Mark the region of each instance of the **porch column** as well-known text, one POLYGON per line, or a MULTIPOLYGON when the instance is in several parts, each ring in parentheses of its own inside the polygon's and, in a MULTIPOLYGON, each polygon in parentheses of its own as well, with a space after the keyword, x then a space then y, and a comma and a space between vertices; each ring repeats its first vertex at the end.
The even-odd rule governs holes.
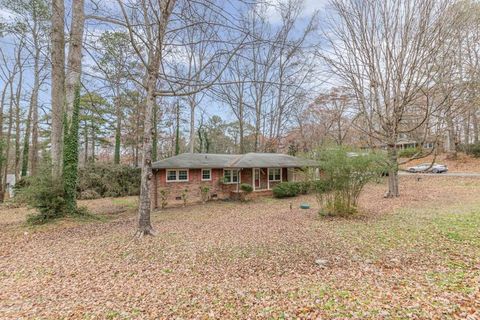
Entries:
POLYGON ((252 168, 252 179, 253 191, 255 191, 255 183, 256 185, 255 178, 255 168, 252 168))
POLYGON ((269 174, 270 168, 267 168, 267 190, 270 190, 270 185, 269 174))

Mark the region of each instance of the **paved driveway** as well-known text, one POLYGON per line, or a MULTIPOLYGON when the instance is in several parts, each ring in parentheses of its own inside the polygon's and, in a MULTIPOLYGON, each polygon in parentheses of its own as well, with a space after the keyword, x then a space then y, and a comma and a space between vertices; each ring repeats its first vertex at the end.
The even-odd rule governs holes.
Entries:
POLYGON ((405 171, 401 171, 400 170, 399 175, 412 176, 436 176, 440 177, 445 176, 464 177, 480 177, 480 173, 464 172, 451 172, 435 174, 433 173, 410 173, 405 171))

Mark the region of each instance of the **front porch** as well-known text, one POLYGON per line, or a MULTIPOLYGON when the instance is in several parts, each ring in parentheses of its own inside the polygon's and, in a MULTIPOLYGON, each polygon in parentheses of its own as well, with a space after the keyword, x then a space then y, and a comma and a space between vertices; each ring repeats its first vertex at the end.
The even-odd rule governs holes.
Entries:
POLYGON ((261 194, 271 194, 271 190, 278 184, 282 182, 290 181, 294 181, 295 174, 293 168, 245 168, 241 169, 238 169, 240 178, 237 182, 237 188, 231 191, 240 192, 240 184, 248 184, 252 186, 253 192, 261 194))

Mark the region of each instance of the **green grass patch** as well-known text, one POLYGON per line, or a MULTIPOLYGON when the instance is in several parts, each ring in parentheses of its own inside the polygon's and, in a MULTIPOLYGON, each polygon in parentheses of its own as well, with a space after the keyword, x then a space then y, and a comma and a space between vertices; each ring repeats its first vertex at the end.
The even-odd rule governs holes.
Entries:
POLYGON ((116 199, 112 199, 112 204, 119 206, 128 207, 126 208, 132 209, 136 209, 138 205, 138 202, 136 198, 118 198, 116 199))
POLYGON ((449 240, 460 243, 476 245, 480 245, 480 210, 475 210, 462 214, 455 213, 440 215, 437 220, 435 218, 434 223, 439 232, 449 240))
POLYGON ((442 289, 442 290, 446 290, 466 294, 472 294, 475 290, 475 284, 469 281, 469 271, 465 270, 454 270, 456 271, 436 272, 431 272, 427 274, 427 279, 436 286, 442 289))

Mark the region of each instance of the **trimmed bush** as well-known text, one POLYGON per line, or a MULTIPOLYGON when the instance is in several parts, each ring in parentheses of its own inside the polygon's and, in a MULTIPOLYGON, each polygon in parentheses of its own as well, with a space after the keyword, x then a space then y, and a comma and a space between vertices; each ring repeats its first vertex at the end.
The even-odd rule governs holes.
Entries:
POLYGON ((249 184, 245 183, 243 183, 240 185, 240 189, 245 192, 249 193, 253 191, 253 187, 249 184))
POLYGON ((293 197, 299 195, 300 191, 299 183, 295 182, 281 182, 272 189, 274 197, 279 198, 293 197))

